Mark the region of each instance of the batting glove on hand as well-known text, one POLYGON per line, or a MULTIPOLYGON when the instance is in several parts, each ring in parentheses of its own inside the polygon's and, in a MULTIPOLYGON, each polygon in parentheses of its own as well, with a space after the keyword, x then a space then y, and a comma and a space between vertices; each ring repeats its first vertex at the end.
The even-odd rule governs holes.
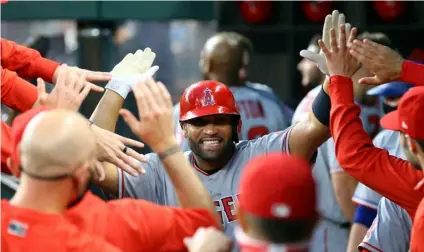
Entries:
MULTIPOLYGON (((323 29, 322 36, 322 40, 326 46, 330 46, 330 29, 335 28, 336 32, 336 36, 337 40, 339 39, 338 28, 341 24, 345 24, 347 34, 350 34, 351 26, 349 23, 345 23, 345 15, 342 13, 340 13, 336 10, 334 10, 331 15, 327 15, 325 19, 323 29)), ((315 64, 320 70, 320 71, 326 75, 330 75, 329 74, 324 54, 321 49, 319 53, 318 53, 307 50, 303 50, 300 52, 300 56, 301 56, 315 63, 315 64)))
POLYGON ((112 80, 107 84, 105 88, 112 90, 119 94, 119 95, 125 99, 128 94, 136 84, 140 78, 149 77, 153 76, 157 72, 159 68, 158 66, 152 66, 154 60, 156 55, 149 47, 144 50, 137 50, 135 54, 130 53, 125 56, 123 60, 116 65, 111 72, 112 76, 112 80))

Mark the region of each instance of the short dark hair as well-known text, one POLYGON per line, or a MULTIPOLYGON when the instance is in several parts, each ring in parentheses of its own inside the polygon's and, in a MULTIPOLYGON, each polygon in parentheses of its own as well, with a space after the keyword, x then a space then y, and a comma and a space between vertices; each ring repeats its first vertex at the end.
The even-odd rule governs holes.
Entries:
POLYGON ((247 223, 255 229, 259 230, 265 237, 269 242, 276 243, 294 243, 302 241, 308 240, 312 234, 313 229, 316 223, 316 219, 306 220, 285 221, 279 220, 267 219, 258 217, 251 214, 247 214, 245 215, 247 223))
POLYGON ((314 34, 310 40, 308 45, 314 45, 318 47, 319 47, 318 40, 322 39, 321 38, 321 35, 319 34, 314 34))
POLYGON ((358 39, 361 40, 367 39, 377 43, 388 47, 392 47, 392 45, 391 41, 387 35, 383 33, 379 32, 377 32, 371 33, 366 31, 358 35, 358 39))

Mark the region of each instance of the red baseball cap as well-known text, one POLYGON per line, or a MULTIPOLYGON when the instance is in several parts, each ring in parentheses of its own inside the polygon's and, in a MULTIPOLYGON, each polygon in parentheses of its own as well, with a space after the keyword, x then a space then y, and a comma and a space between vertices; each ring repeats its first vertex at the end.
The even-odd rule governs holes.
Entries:
POLYGON ((316 201, 315 184, 312 175, 312 170, 308 162, 301 158, 280 153, 272 153, 266 155, 258 156, 251 160, 245 168, 242 175, 239 187, 239 206, 242 211, 267 219, 288 220, 299 220, 316 218, 316 201))
POLYGON ((11 160, 11 167, 9 167, 14 175, 19 178, 21 173, 20 168, 21 163, 20 160, 20 155, 19 144, 21 141, 24 132, 29 123, 34 117, 43 112, 51 110, 51 107, 42 106, 38 106, 31 109, 21 114, 14 119, 11 129, 11 152, 10 156, 11 160))
POLYGON ((423 128, 424 122, 424 87, 415 87, 408 90, 402 97, 399 103, 397 110, 389 113, 382 118, 380 122, 383 128, 396 131, 400 131, 406 134, 415 139, 420 140, 424 140, 424 132, 423 128))

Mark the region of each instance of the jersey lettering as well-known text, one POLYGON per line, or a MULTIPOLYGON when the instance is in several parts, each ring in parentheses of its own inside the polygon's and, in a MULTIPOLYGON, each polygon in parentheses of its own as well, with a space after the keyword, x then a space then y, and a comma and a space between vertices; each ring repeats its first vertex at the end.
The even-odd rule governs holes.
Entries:
POLYGON ((232 222, 236 220, 237 219, 236 210, 236 204, 239 195, 235 195, 237 196, 229 196, 219 199, 221 200, 214 201, 214 205, 216 206, 216 210, 221 220, 221 224, 224 224, 224 212, 226 218, 225 222, 232 222))
POLYGON ((249 129, 248 134, 248 140, 250 140, 258 138, 266 135, 269 134, 269 131, 267 127, 263 126, 257 126, 249 129))
POLYGON ((265 115, 263 107, 261 103, 262 102, 260 102, 256 100, 239 100, 241 101, 237 101, 237 107, 241 110, 239 111, 245 113, 246 119, 253 118, 265 118, 265 115))

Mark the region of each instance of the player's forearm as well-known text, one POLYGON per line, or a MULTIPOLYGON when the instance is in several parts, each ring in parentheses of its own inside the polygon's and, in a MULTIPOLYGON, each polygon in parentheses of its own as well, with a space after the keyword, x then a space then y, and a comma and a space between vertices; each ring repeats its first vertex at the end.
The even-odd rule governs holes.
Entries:
POLYGON ((122 107, 124 102, 123 98, 115 92, 110 90, 106 90, 105 94, 104 94, 90 118, 91 121, 96 125, 101 128, 114 132, 119 115, 119 111, 122 107))
POLYGON ((52 82, 53 75, 60 63, 42 57, 38 51, 18 44, 14 42, 5 39, 1 39, 1 61, 2 67, 10 70, 15 71, 21 76, 27 78, 35 78, 39 77, 45 80, 45 81, 52 82))
POLYGON ((367 227, 363 225, 358 223, 354 223, 351 228, 349 239, 346 252, 357 252, 359 244, 361 243, 366 234, 368 229, 367 227))
MULTIPOLYGON (((218 222, 219 220, 212 199, 210 195, 196 174, 182 151, 180 151, 163 159, 162 162, 173 184, 181 207, 186 208, 204 208, 208 209, 212 212, 218 222)), ((175 144, 173 146, 177 145, 175 140, 175 144)))
POLYGON ((353 195, 357 185, 357 181, 349 175, 343 172, 339 172, 332 174, 331 180, 333 184, 333 188, 335 193, 336 200, 340 207, 345 217, 348 221, 352 223, 354 219, 356 208, 356 206, 352 200, 353 195))
POLYGON ((21 78, 14 72, 6 69, 1 69, 1 96, 2 104, 4 104, 16 111, 23 112, 33 107, 38 97, 37 89, 35 86, 21 78))
POLYGON ((296 154, 303 157, 308 160, 310 159, 317 149, 320 146, 331 137, 328 127, 329 123, 331 104, 328 96, 322 89, 313 102, 312 107, 309 111, 308 116, 302 119, 295 125, 294 125, 289 139, 290 153, 296 154))

